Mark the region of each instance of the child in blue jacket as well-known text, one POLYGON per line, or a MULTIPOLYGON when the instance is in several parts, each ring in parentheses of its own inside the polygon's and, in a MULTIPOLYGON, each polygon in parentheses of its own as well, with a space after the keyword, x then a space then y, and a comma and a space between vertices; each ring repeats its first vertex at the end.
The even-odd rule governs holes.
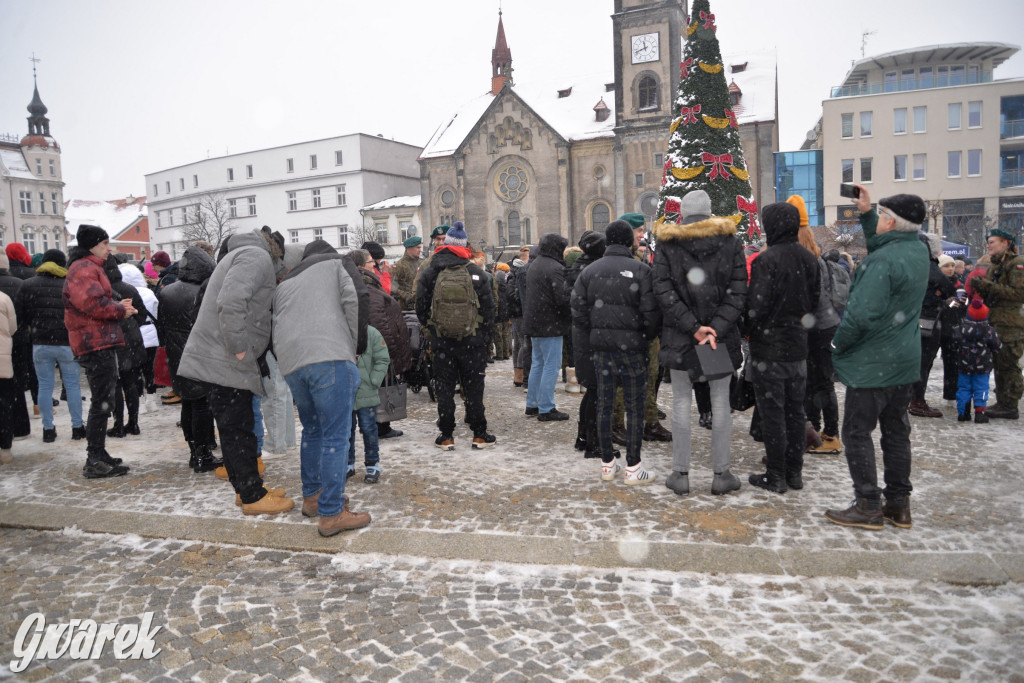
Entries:
POLYGON ((971 420, 969 406, 973 398, 974 412, 974 422, 986 424, 989 420, 986 410, 989 388, 989 375, 994 367, 993 354, 1000 348, 1001 343, 997 334, 987 321, 990 309, 979 299, 974 299, 967 310, 966 316, 957 329, 955 336, 958 343, 957 352, 958 388, 956 396, 959 422, 967 422, 971 420))

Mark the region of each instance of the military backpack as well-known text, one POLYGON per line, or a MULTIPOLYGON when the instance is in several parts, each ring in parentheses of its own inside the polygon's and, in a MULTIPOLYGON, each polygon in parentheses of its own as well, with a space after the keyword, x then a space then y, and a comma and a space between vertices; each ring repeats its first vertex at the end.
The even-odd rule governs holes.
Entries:
POLYGON ((439 336, 459 340, 473 335, 482 321, 479 300, 474 287, 473 278, 465 264, 448 267, 440 271, 436 280, 428 322, 434 333, 439 336))

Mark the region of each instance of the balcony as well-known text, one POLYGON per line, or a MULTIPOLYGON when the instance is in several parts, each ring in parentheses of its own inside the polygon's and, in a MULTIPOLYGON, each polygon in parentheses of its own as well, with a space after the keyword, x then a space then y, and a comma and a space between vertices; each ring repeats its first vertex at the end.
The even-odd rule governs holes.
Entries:
POLYGON ((1017 169, 1015 170, 1003 170, 1000 175, 1000 188, 1007 188, 1024 186, 1024 169, 1017 169))
POLYGON ((833 87, 829 98, 838 98, 908 91, 992 82, 992 71, 986 71, 974 75, 968 74, 956 77, 943 76, 876 83, 833 87))
POLYGON ((1000 139, 1024 138, 1024 120, 1011 120, 1007 121, 1002 121, 1000 129, 1000 139))

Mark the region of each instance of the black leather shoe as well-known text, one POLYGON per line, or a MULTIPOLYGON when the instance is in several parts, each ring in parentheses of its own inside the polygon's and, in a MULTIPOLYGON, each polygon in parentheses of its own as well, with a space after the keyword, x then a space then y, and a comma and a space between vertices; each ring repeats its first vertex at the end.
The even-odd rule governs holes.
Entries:
POLYGON ((404 432, 402 430, 392 429, 384 434, 378 437, 382 439, 395 438, 403 436, 404 432))
POLYGON ((761 474, 751 474, 748 479, 749 483, 754 486, 776 493, 783 494, 787 493, 787 485, 784 479, 771 476, 768 472, 761 474))
POLYGON ((539 414, 539 407, 525 407, 525 416, 530 417, 537 417, 539 414))
POLYGON ((537 417, 540 422, 557 421, 564 421, 569 419, 569 414, 554 409, 545 413, 539 413, 537 417))

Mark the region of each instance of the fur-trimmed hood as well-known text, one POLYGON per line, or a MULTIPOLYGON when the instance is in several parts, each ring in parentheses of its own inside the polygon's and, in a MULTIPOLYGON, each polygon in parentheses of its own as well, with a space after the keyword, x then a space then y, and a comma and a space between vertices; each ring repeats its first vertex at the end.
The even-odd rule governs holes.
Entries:
POLYGON ((929 250, 929 256, 931 260, 937 260, 942 253, 942 239, 940 235, 932 233, 927 233, 921 232, 919 235, 921 241, 925 243, 929 250))
POLYGON ((658 241, 684 241, 716 236, 736 235, 737 227, 731 218, 714 216, 694 223, 681 225, 668 223, 655 224, 653 232, 658 241))

